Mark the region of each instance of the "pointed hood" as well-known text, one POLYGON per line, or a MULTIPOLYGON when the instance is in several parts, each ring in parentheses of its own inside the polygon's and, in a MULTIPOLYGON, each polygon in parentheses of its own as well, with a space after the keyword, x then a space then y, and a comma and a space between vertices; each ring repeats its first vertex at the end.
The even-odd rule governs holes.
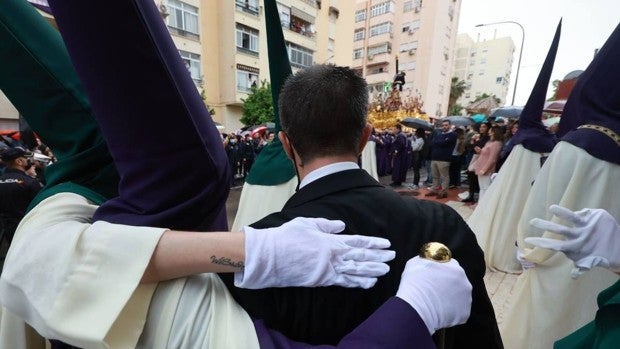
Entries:
POLYGON ((593 156, 612 163, 620 164, 620 85, 620 64, 620 23, 594 58, 588 67, 579 77, 565 105, 561 120, 559 133, 562 141, 566 141, 584 149, 593 156))
POLYGON ((295 176, 295 170, 291 161, 287 156, 277 135, 281 128, 278 103, 280 91, 286 79, 292 72, 287 52, 276 2, 275 0, 265 0, 264 5, 267 35, 268 57, 270 74, 272 98, 275 117, 275 130, 276 136, 271 144, 263 149, 255 161, 249 174, 246 180, 249 184, 260 185, 275 185, 287 182, 295 176))
POLYGON ((45 144, 51 148, 58 161, 46 168, 47 185, 30 206, 39 202, 55 192, 57 185, 69 182, 80 185, 96 192, 101 196, 97 199, 91 195, 82 194, 94 201, 99 201, 116 196, 119 179, 105 142, 92 113, 91 106, 73 66, 59 33, 29 4, 22 0, 1 0, 0 6, 0 88, 45 144))
POLYGON ((557 142, 557 138, 547 130, 541 119, 547 92, 560 39, 562 20, 558 24, 554 37, 536 82, 525 106, 524 107, 519 119, 519 128, 511 142, 512 147, 521 143, 525 149, 535 152, 546 153, 551 152, 557 142))
POLYGON ((78 73, 91 102, 93 110, 121 177, 118 197, 101 205, 94 216, 95 220, 102 219, 113 223, 167 227, 175 229, 195 229, 218 230, 227 229, 225 206, 231 177, 228 161, 219 132, 210 116, 154 2, 149 0, 106 1, 56 0, 49 3, 75 68, 78 73))

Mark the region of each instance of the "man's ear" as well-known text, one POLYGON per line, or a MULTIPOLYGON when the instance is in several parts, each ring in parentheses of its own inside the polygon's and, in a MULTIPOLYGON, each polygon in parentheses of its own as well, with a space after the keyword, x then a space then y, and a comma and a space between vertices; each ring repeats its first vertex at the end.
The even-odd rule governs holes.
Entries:
POLYGON ((294 155, 293 156, 292 147, 289 140, 287 136, 283 131, 279 131, 278 133, 278 137, 288 158, 292 160, 294 155))
POLYGON ((362 153, 363 150, 369 139, 370 135, 372 132, 373 126, 369 123, 367 123, 362 132, 358 148, 358 155, 362 153))

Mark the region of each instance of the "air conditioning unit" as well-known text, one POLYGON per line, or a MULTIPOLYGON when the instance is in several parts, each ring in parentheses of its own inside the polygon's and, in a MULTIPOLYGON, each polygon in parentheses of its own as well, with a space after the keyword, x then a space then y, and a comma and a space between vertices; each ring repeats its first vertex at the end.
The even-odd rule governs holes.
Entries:
POLYGON ((387 53, 391 53, 392 52, 391 48, 387 48, 387 53))
POLYGON ((367 60, 373 60, 374 56, 375 55, 369 54, 367 58, 369 59, 367 60))
POLYGON ((415 7, 414 10, 415 13, 419 13, 421 9, 420 7, 415 7))
POLYGON ((413 35, 414 34, 414 30, 413 29, 409 29, 408 32, 409 35, 413 35))
POLYGON ((166 5, 162 2, 159 6, 159 11, 162 17, 165 19, 169 14, 168 10, 166 5))
POLYGON ((389 34, 390 38, 394 38, 394 35, 391 31, 389 34))
POLYGON ((409 55, 414 55, 416 53, 416 49, 410 49, 409 51, 409 55))

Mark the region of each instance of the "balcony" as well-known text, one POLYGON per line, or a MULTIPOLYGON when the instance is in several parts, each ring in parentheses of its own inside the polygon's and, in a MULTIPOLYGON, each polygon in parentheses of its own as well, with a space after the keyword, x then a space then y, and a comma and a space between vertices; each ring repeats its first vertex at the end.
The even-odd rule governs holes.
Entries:
MULTIPOLYGON (((288 24, 288 28, 292 31, 307 37, 311 38, 315 38, 316 33, 314 28, 314 24, 299 17, 291 15, 291 19, 288 24)), ((282 22, 284 27, 285 22, 282 22)))
POLYGON ((254 5, 249 1, 240 0, 236 0, 236 9, 250 14, 258 16, 259 12, 259 10, 258 6, 254 5))

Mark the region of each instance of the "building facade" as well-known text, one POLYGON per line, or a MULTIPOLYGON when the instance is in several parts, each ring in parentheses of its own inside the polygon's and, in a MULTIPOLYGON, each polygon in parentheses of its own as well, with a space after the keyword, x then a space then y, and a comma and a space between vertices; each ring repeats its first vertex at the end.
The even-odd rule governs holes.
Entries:
MULTIPOLYGON (((202 81, 207 103, 215 110, 214 119, 224 125, 226 131, 233 131, 243 126, 239 120, 242 115, 243 99, 247 98, 253 85, 259 86, 264 81, 269 81, 269 73, 265 22, 264 18, 263 1, 255 0, 212 0, 200 11, 202 51, 201 59, 202 81)), ((330 63, 349 66, 351 62, 354 2, 349 0, 281 0, 277 2, 282 27, 291 65, 294 71, 317 63, 330 63)))
POLYGON ((356 0, 353 41, 353 58, 352 67, 359 70, 367 80, 372 98, 383 98, 388 91, 396 73, 401 71, 405 72, 405 83, 400 98, 419 97, 424 103, 424 111, 431 117, 441 117, 447 114, 449 96, 461 0, 356 0))
POLYGON ((479 96, 483 94, 494 95, 501 100, 500 105, 506 104, 515 49, 514 43, 510 37, 495 38, 489 40, 475 41, 467 34, 459 34, 457 39, 454 69, 454 76, 466 83, 465 93, 457 100, 457 104, 465 107, 479 96))

